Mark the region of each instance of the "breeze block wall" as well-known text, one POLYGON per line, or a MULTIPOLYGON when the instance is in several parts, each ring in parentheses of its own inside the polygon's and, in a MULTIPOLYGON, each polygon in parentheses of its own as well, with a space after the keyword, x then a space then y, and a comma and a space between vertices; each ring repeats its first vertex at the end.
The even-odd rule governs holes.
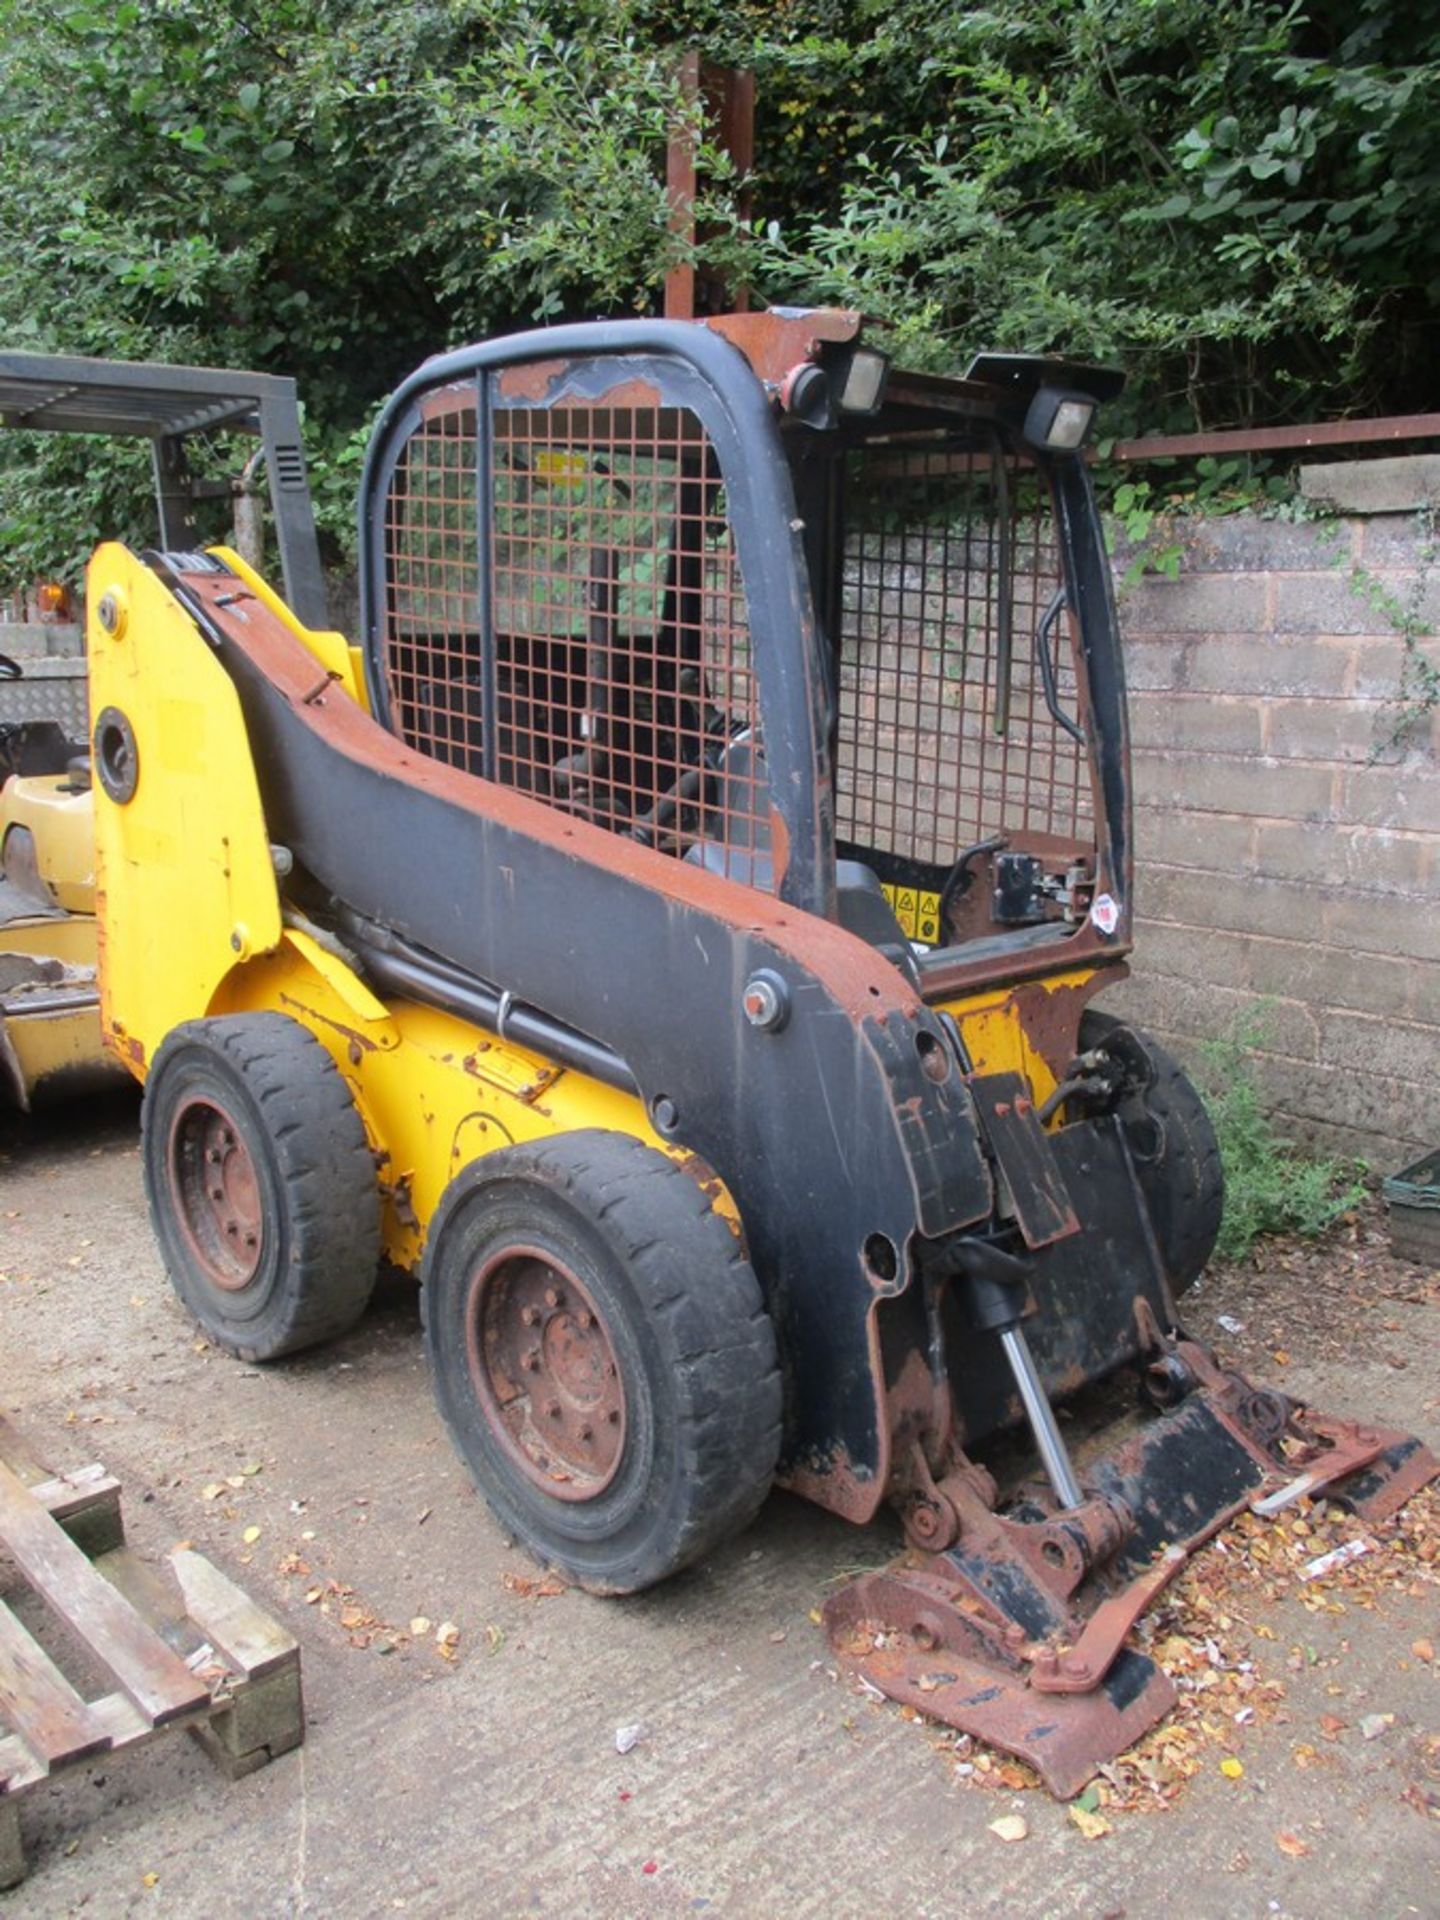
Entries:
MULTIPOLYGON (((1133 977, 1104 1001, 1150 1028, 1183 1056, 1264 1001, 1257 1079, 1284 1131, 1394 1172, 1440 1142, 1440 712, 1399 705, 1405 650, 1394 608, 1440 633, 1440 566, 1429 558, 1430 532, 1416 514, 1295 525, 1248 516, 1174 522, 1184 559, 1178 579, 1148 577, 1120 593, 1134 745, 1138 921, 1133 977), (1404 716, 1412 720, 1401 746, 1385 744, 1404 716)), ((1429 660, 1440 665, 1440 640, 1418 642, 1429 660)))

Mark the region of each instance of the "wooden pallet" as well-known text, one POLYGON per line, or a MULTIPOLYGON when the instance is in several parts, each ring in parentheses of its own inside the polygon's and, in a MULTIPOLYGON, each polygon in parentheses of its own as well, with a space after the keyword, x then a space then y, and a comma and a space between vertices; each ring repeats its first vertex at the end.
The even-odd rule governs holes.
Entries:
POLYGON ((0 1730, 0 1889, 14 1886, 26 1873, 18 1806, 25 1792, 70 1767, 178 1728, 191 1732, 231 1778, 240 1777, 301 1743, 305 1731, 297 1642, 204 1557, 185 1547, 171 1552, 172 1586, 125 1547, 119 1485, 98 1464, 57 1477, 31 1458, 19 1433, 0 1416, 0 1545, 30 1589, 86 1650, 107 1681, 97 1697, 88 1698, 0 1597, 0 1720, 10 1731, 0 1730))

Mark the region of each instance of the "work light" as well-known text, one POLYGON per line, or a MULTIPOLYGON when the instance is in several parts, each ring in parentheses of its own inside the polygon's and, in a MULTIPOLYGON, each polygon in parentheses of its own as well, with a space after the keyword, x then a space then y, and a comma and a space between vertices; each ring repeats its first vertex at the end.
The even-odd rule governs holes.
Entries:
POLYGON ((1074 451, 1083 444, 1089 432, 1096 410, 1095 401, 1087 396, 1042 386, 1034 395, 1027 411, 1023 432, 1025 440, 1034 447, 1051 451, 1074 451))

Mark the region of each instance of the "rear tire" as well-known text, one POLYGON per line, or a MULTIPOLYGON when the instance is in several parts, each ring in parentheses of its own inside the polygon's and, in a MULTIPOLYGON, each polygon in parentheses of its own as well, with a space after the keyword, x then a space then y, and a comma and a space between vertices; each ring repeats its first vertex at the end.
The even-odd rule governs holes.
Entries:
POLYGON ((1224 1175, 1214 1127, 1198 1090, 1173 1055, 1143 1030, 1092 1007, 1081 1016, 1079 1042, 1082 1052, 1104 1047, 1108 1035, 1125 1025, 1134 1033, 1155 1066, 1154 1082, 1135 1098, 1122 1102, 1120 1113, 1172 1290, 1178 1297, 1199 1279, 1214 1249, 1223 1217, 1224 1175))
POLYGON ((142 1109, 142 1161, 153 1227, 175 1291, 212 1341, 246 1361, 270 1360, 330 1338, 359 1320, 374 1288, 379 1258, 379 1199, 373 1159, 353 1097, 330 1056, 308 1030, 283 1014, 262 1013, 188 1021, 167 1036, 150 1067, 142 1109))
POLYGON ((430 1226, 421 1299, 436 1401, 456 1446, 501 1524, 543 1561, 592 1591, 615 1594, 644 1589, 691 1563, 753 1518, 770 1488, 780 1444, 781 1391, 773 1329, 742 1246, 699 1187, 666 1156, 628 1136, 595 1130, 495 1151, 456 1176, 430 1226))

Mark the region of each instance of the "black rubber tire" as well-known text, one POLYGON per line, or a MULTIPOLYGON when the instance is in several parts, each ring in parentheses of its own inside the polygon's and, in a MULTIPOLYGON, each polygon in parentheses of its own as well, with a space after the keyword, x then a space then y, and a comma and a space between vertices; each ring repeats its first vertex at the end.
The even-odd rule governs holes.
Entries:
POLYGON ((773 1329, 745 1250, 696 1182, 663 1154, 624 1134, 587 1130, 492 1152, 455 1177, 432 1221, 425 1258, 422 1309, 435 1398, 456 1447, 502 1526, 545 1562, 590 1591, 617 1595, 645 1589, 686 1566, 750 1522, 771 1486, 780 1445, 782 1396, 773 1329), (514 1248, 535 1249, 579 1280, 597 1307, 624 1393, 623 1439, 607 1486, 585 1498, 558 1498, 523 1472, 487 1420, 470 1367, 471 1282, 514 1248))
POLYGON ((376 1281, 380 1248, 379 1197, 374 1160, 350 1090, 327 1052, 308 1030, 288 1016, 269 1012, 194 1020, 172 1030, 157 1052, 147 1077, 142 1108, 142 1160, 152 1222, 175 1291, 212 1341, 246 1361, 269 1361, 328 1339, 356 1323, 367 1306, 376 1281), (247 1154, 253 1175, 259 1241, 253 1277, 241 1284, 216 1285, 186 1231, 177 1137, 183 1114, 208 1105, 229 1118, 247 1154))
POLYGON ((1138 1178, 1148 1204, 1159 1246, 1174 1293, 1180 1296, 1196 1283, 1212 1254, 1223 1220, 1224 1176, 1217 1136, 1200 1093, 1175 1057, 1146 1031, 1093 1007, 1082 1014, 1079 1036, 1082 1051, 1102 1046, 1107 1034, 1117 1026, 1129 1025, 1153 1060, 1156 1078, 1143 1097, 1146 1124, 1126 1127, 1138 1178))

